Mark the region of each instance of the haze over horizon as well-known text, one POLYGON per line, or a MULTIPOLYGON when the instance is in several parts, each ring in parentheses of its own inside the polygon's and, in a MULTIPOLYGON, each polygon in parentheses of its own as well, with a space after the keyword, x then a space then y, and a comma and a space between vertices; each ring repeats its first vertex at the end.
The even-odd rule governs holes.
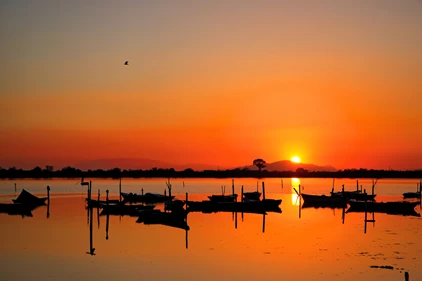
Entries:
POLYGON ((408 170, 422 169, 422 138, 420 106, 422 99, 422 3, 416 0, 394 1, 375 0, 261 1, 58 1, 6 1, 0 4, 0 35, 2 39, 0 78, 0 167, 69 166, 89 160, 115 158, 144 158, 180 165, 195 163, 225 167, 248 165, 256 158, 265 159, 269 163, 299 155, 302 162, 333 166, 338 169, 359 168, 408 170))

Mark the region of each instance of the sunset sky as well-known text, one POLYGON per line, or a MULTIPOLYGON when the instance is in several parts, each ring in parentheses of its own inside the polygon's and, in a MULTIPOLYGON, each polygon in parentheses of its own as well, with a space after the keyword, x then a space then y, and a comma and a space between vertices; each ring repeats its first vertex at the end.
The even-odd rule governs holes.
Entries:
POLYGON ((349 168, 422 169, 422 1, 415 0, 285 1, 59 1, 13 1, 0 2, 0 167, 7 168, 13 166, 24 168, 49 165, 59 168, 86 160, 106 158, 148 158, 177 164, 190 163, 204 163, 224 167, 250 165, 256 157, 271 162, 299 156, 302 162, 333 166, 339 169, 349 168))

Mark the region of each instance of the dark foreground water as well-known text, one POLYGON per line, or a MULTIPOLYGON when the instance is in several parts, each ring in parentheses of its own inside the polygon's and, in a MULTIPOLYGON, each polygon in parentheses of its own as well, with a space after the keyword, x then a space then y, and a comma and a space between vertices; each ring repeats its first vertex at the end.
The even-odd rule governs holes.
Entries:
MULTIPOLYGON (((365 234, 364 213, 347 213, 343 216, 342 209, 299 208, 299 201, 292 187, 304 186, 303 192, 314 194, 328 194, 332 185, 332 179, 282 179, 265 179, 266 198, 282 198, 281 213, 270 213, 266 215, 233 213, 188 213, 189 231, 162 225, 146 225, 136 223, 137 218, 125 216, 101 216, 94 208, 91 226, 85 206, 86 188, 77 184, 77 180, 54 179, 50 180, 0 180, 0 202, 9 202, 18 195, 22 188, 40 196, 46 196, 46 185, 51 187, 51 197, 49 210, 45 205, 32 211, 33 217, 0 214, 0 280, 79 280, 173 280, 324 280, 404 280, 404 271, 410 272, 410 280, 422 280, 421 258, 422 254, 422 222, 420 217, 374 214, 375 223, 367 223, 365 234), (92 240, 96 255, 90 255, 90 227, 92 227, 92 240), (17 192, 13 190, 17 182, 17 192)), ((231 193, 231 179, 172 179, 172 194, 183 200, 187 191, 191 200, 204 200, 207 195, 221 193, 221 186, 226 186, 226 193, 231 193)), ((385 180, 378 180, 375 190, 377 201, 402 201, 401 193, 408 191, 415 191, 417 180, 385 180)), ((122 191, 141 193, 141 187, 146 192, 164 192, 166 179, 122 179, 122 191)), ((119 180, 92 179, 93 198, 101 189, 101 198, 105 200, 105 190, 110 189, 110 198, 118 198, 119 180)), ((235 179, 235 192, 239 194, 242 184, 247 192, 256 189, 257 179, 235 179)), ((340 190, 343 183, 346 190, 356 189, 356 180, 336 179, 335 190, 340 190)), ((359 180, 359 184, 371 191, 371 180, 359 180)), ((414 209, 420 213, 420 205, 414 209)))

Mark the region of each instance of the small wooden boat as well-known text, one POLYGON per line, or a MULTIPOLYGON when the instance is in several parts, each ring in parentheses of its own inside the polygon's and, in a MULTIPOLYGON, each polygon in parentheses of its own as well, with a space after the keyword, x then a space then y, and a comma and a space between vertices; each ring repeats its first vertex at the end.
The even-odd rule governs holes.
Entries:
POLYGON ((123 195, 124 201, 123 199, 124 202, 135 203, 139 202, 142 203, 163 203, 167 201, 171 200, 175 197, 173 196, 169 196, 160 194, 150 193, 141 194, 131 193, 125 193, 121 192, 122 197, 123 195))
POLYGON ((339 209, 346 208, 347 206, 347 202, 343 200, 344 201, 336 202, 337 201, 331 202, 313 202, 305 201, 301 207, 302 209, 311 208, 316 208, 314 209, 321 208, 339 209))
POLYGON ((0 203, 0 213, 4 213, 10 215, 21 215, 22 217, 26 216, 29 217, 33 217, 32 212, 32 210, 36 208, 34 205, 23 204, 19 203, 0 203))
POLYGON ((139 216, 139 212, 142 211, 150 211, 154 209, 156 205, 135 205, 113 204, 105 204, 101 204, 102 211, 100 215, 118 215, 125 216, 123 215, 134 216, 139 216))
POLYGON ((35 196, 24 189, 23 189, 20 194, 16 199, 12 199, 13 202, 22 204, 31 205, 37 206, 46 205, 45 201, 49 198, 46 197, 40 198, 36 196, 35 196))
POLYGON ((186 203, 188 212, 197 211, 206 213, 217 212, 233 212, 256 213, 277 212, 281 213, 281 210, 279 207, 282 201, 281 199, 265 199, 260 201, 258 200, 253 200, 241 202, 224 202, 202 201, 187 201, 186 203))
POLYGON ((233 194, 229 195, 213 195, 207 197, 213 202, 235 202, 238 196, 237 194, 233 194))
POLYGON ((260 200, 261 193, 257 191, 253 191, 255 192, 244 192, 243 195, 243 199, 250 200, 260 200))
POLYGON ((118 204, 120 203, 118 199, 112 200, 97 200, 93 199, 89 200, 86 198, 86 201, 89 207, 91 207, 98 208, 103 206, 101 205, 105 205, 110 204, 108 205, 114 204, 118 204))
POLYGON ((143 223, 147 225, 152 224, 159 224, 186 230, 190 229, 186 221, 187 212, 163 212, 159 211, 157 212, 139 212, 139 217, 136 223, 143 223))
POLYGON ((421 216, 415 212, 414 208, 421 203, 419 202, 409 202, 405 201, 399 202, 368 202, 352 200, 348 201, 350 207, 346 212, 374 212, 392 214, 408 215, 412 215, 421 216))
POLYGON ((304 194, 302 193, 300 194, 305 203, 319 203, 332 204, 336 204, 345 203, 346 201, 346 199, 342 196, 336 196, 316 195, 304 194))
POLYGON ((176 211, 184 208, 185 202, 181 200, 172 200, 170 201, 166 201, 165 204, 165 209, 170 211, 175 210, 177 210, 176 211))
POLYGON ((403 193, 403 197, 407 199, 414 198, 421 198, 421 193, 419 192, 405 192, 407 193, 403 193))
POLYGON ((331 192, 331 196, 343 196, 347 198, 347 200, 360 200, 364 201, 365 199, 368 201, 374 201, 376 196, 376 194, 370 194, 364 193, 358 190, 357 191, 353 191, 335 192, 331 192))

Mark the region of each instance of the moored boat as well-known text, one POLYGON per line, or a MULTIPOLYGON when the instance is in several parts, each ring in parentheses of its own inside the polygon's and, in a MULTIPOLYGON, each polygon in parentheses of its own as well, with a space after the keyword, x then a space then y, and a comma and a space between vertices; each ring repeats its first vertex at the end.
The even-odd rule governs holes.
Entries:
POLYGON ((212 195, 207 197, 213 202, 235 202, 237 199, 238 195, 236 194, 233 194, 229 195, 212 195))
POLYGON ((24 189, 23 188, 21 192, 19 195, 16 199, 12 199, 13 202, 22 204, 31 205, 37 206, 46 205, 45 201, 47 200, 47 197, 42 197, 42 198, 35 196, 24 189))
POLYGON ((346 199, 342 196, 338 196, 314 195, 301 193, 300 195, 306 203, 317 203, 336 204, 345 203, 346 201, 346 199))
POLYGON ((349 200, 360 200, 364 201, 366 199, 367 201, 371 201, 375 200, 376 194, 369 194, 356 190, 358 191, 353 191, 335 192, 331 192, 331 196, 343 196, 347 198, 349 200))
POLYGON ((253 191, 255 192, 244 192, 243 195, 243 199, 252 200, 260 200, 261 193, 257 191, 253 191))
POLYGON ((127 193, 121 192, 122 197, 123 195, 124 202, 134 203, 138 202, 143 203, 163 203, 174 198, 174 196, 169 196, 160 194, 150 193, 141 194, 131 193, 127 193))
POLYGON ((32 217, 32 210, 36 208, 34 205, 23 204, 19 203, 0 203, 0 213, 4 213, 10 215, 21 215, 22 217, 26 216, 28 217, 32 217))
POLYGON ((407 193, 403 193, 403 197, 407 199, 414 198, 421 198, 421 193, 419 192, 405 192, 407 193))
POLYGON ((352 200, 349 200, 348 203, 351 207, 346 212, 375 212, 391 214, 414 215, 418 215, 414 209, 421 202, 409 202, 405 201, 391 202, 368 202, 352 200))
POLYGON ((187 201, 186 203, 188 211, 199 211, 207 213, 216 212, 242 212, 255 213, 276 212, 281 212, 281 209, 279 207, 282 201, 281 199, 265 199, 263 200, 253 200, 241 202, 224 202, 202 201, 187 201))

